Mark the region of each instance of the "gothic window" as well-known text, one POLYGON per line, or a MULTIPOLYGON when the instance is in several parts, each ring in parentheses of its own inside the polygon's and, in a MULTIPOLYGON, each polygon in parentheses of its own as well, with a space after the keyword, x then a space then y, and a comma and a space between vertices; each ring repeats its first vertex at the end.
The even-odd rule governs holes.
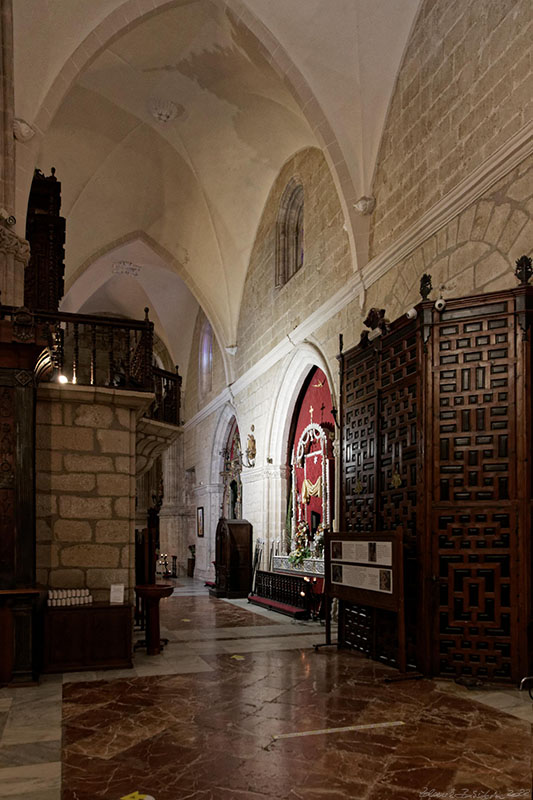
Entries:
POLYGON ((281 199, 278 215, 276 233, 276 286, 282 286, 302 267, 304 258, 304 193, 302 184, 293 178, 288 184, 281 199))
POLYGON ((211 391, 212 387, 213 346, 213 332, 211 326, 206 319, 203 327, 200 339, 199 358, 199 391, 201 398, 211 391))

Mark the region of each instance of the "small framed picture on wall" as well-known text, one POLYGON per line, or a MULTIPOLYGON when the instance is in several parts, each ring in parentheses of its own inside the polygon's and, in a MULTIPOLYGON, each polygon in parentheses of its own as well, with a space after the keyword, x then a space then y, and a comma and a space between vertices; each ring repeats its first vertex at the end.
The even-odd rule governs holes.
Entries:
POLYGON ((204 507, 197 507, 197 537, 204 537, 204 507))

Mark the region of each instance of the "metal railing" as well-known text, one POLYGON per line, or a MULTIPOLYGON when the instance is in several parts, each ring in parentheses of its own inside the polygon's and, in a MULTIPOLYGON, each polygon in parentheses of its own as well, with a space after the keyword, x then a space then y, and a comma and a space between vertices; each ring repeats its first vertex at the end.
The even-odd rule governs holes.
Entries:
POLYGON ((33 328, 48 345, 38 358, 36 369, 39 379, 54 380, 64 383, 151 392, 155 393, 155 399, 147 413, 150 418, 176 425, 180 425, 181 389, 182 380, 176 367, 175 373, 154 366, 153 345, 154 327, 148 316, 148 308, 145 308, 145 320, 138 320, 50 311, 30 311, 0 304, 0 319, 12 321, 15 328, 23 315, 26 327, 33 328))

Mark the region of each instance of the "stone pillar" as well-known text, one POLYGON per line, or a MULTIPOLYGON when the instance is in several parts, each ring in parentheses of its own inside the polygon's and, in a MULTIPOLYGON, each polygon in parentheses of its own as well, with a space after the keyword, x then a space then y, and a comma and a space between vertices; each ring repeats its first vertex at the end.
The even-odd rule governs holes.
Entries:
POLYGON ((15 157, 14 116, 13 18, 12 11, 12 0, 0 0, 0 42, 1 54, 0 77, 1 84, 0 109, 0 287, 1 293, 0 300, 5 305, 23 306, 24 297, 24 269, 29 259, 29 244, 14 233, 11 227, 15 222, 13 215, 15 202, 15 157))
POLYGON ((201 484, 194 488, 193 494, 195 506, 192 530, 189 536, 189 543, 196 544, 196 561, 195 576, 202 579, 214 580, 215 540, 216 529, 221 513, 223 486, 221 482, 211 484, 201 484), (198 538, 196 532, 196 510, 199 506, 204 508, 204 537, 198 538))
POLYGON ((14 112, 14 68, 12 0, 0 0, 0 28, 1 68, 0 78, 1 82, 1 105, 0 126, 1 148, 0 171, 0 206, 6 209, 9 214, 13 214, 15 190, 14 180, 15 172, 15 144, 13 132, 14 112))
POLYGON ((22 306, 24 297, 24 270, 29 260, 30 254, 30 249, 27 241, 19 237, 0 220, 0 301, 3 305, 22 306))
POLYGON ((286 515, 288 479, 289 469, 286 465, 269 465, 257 467, 242 470, 241 477, 243 488, 243 518, 247 519, 253 526, 254 542, 259 538, 264 540, 263 562, 263 568, 268 568, 268 558, 271 544, 277 539, 283 540, 286 515))
POLYGON ((147 519, 148 509, 151 504, 149 479, 150 475, 149 470, 137 478, 136 483, 136 500, 135 523, 135 528, 141 530, 147 527, 147 519))
POLYGON ((160 513, 160 533, 161 551, 169 554, 169 566, 171 566, 171 555, 179 556, 177 561, 181 564, 185 543, 180 541, 179 515, 183 510, 183 442, 180 436, 162 455, 162 473, 164 494, 163 503, 160 513))
POLYGON ((89 588, 96 600, 108 600, 111 583, 125 583, 127 597, 132 601, 135 576, 134 530, 135 526, 135 451, 137 418, 153 399, 152 395, 139 392, 49 383, 39 385, 37 398, 36 460, 37 482, 36 510, 37 522, 37 572, 39 581, 47 586, 56 588, 89 588))

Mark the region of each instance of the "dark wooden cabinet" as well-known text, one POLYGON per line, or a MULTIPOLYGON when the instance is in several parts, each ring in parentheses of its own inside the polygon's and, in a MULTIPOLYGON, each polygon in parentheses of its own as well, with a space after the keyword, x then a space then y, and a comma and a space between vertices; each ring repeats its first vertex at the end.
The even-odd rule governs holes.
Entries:
MULTIPOLYGON (((370 532, 404 527, 405 596, 410 662, 426 673, 515 682, 530 672, 531 564, 530 542, 532 499, 531 452, 532 402, 531 398, 533 287, 521 286, 514 290, 446 301, 444 312, 437 311, 432 302, 420 303, 416 320, 399 319, 371 343, 365 341, 341 356, 342 447, 341 530, 370 532)), ((386 661, 394 651, 395 623, 384 613, 373 614, 361 607, 346 608, 344 638, 364 650, 376 636, 379 656, 386 661)))
POLYGON ((252 579, 252 551, 253 533, 252 526, 247 520, 231 520, 220 518, 216 533, 216 547, 215 566, 216 574, 215 587, 209 590, 213 596, 234 598, 247 597, 251 589, 252 579))
POLYGON ((22 685, 34 682, 38 679, 41 629, 40 621, 45 591, 34 588, 20 588, 11 590, 0 590, 0 685, 22 685))
POLYGON ((122 668, 132 667, 132 607, 128 605, 115 605, 103 603, 95 603, 84 606, 54 607, 46 609, 44 616, 44 672, 64 672, 93 669, 122 668))

